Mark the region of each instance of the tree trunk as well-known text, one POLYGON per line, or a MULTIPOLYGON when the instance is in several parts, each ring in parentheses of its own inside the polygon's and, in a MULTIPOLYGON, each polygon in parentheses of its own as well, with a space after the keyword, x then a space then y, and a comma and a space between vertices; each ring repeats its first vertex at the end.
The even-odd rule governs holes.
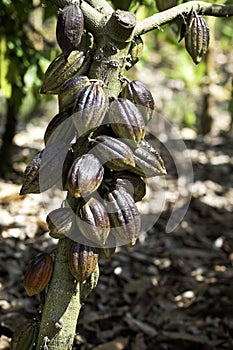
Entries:
POLYGON ((47 346, 50 350, 55 349, 64 350, 68 350, 72 349, 73 340, 76 332, 76 325, 81 306, 80 287, 80 283, 77 282, 71 274, 69 270, 67 254, 67 248, 70 240, 67 238, 59 241, 56 253, 53 277, 49 287, 44 306, 39 336, 38 335, 37 350, 43 349, 47 346))
POLYGON ((4 177, 8 176, 8 174, 12 172, 12 159, 14 146, 13 145, 13 139, 16 133, 18 117, 18 113, 22 102, 23 94, 21 89, 16 85, 12 85, 12 92, 10 98, 7 99, 7 106, 6 119, 5 130, 2 139, 2 144, 0 152, 0 156, 1 166, 0 175, 4 177))

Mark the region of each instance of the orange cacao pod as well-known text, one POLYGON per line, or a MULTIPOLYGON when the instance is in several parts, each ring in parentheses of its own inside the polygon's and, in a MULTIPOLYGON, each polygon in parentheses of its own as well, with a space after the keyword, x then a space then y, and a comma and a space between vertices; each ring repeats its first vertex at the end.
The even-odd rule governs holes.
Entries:
POLYGON ((53 260, 51 256, 46 253, 42 253, 37 256, 29 265, 26 271, 24 279, 24 287, 26 291, 29 296, 40 293, 46 286, 49 282, 51 278, 53 270, 53 260))

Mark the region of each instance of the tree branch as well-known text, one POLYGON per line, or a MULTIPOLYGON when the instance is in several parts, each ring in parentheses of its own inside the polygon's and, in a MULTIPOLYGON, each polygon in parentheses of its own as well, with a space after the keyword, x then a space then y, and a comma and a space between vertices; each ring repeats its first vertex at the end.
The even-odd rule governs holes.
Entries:
POLYGON ((233 16, 233 5, 222 5, 212 4, 201 1, 191 1, 186 3, 179 5, 167 10, 157 13, 150 17, 138 22, 135 29, 134 35, 137 36, 141 35, 154 29, 159 29, 163 25, 167 23, 171 22, 183 15, 188 15, 192 9, 196 11, 199 14, 218 17, 222 17, 233 16))
POLYGON ((109 15, 113 13, 114 11, 110 4, 105 0, 85 0, 88 4, 95 8, 96 10, 105 15, 109 15))
POLYGON ((84 16, 85 24, 85 28, 93 34, 98 33, 102 25, 101 24, 101 23, 103 19, 103 15, 94 8, 87 3, 83 1, 81 3, 81 8, 84 16))

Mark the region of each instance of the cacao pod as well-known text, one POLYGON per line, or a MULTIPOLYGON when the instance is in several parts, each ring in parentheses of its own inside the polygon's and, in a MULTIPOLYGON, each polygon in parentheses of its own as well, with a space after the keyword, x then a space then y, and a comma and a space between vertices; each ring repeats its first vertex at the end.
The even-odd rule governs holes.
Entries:
POLYGON ((45 191, 53 186, 55 186, 63 191, 64 185, 64 176, 63 172, 66 165, 67 156, 69 152, 69 144, 66 144, 61 141, 57 142, 45 147, 42 156, 40 169, 39 174, 40 188, 41 192, 45 191))
POLYGON ((143 42, 141 37, 139 36, 134 38, 130 47, 129 54, 128 64, 126 66, 127 71, 129 69, 138 62, 142 55, 143 49, 143 42))
POLYGON ((177 5, 178 4, 178 0, 156 0, 156 7, 157 7, 159 11, 163 11, 173 7, 177 5))
POLYGON ((63 169, 61 166, 66 160, 67 153, 69 145, 66 145, 60 141, 59 141, 48 146, 46 146, 44 150, 40 151, 26 168, 24 174, 23 185, 20 191, 21 195, 29 193, 40 193, 46 190, 55 185, 60 189, 63 189, 63 177, 62 173, 63 169))
POLYGON ((20 190, 20 195, 23 195, 29 193, 40 193, 39 174, 40 167, 41 163, 42 151, 37 154, 27 166, 24 173, 23 184, 23 185, 20 190))
POLYGON ((130 171, 137 174, 142 177, 151 177, 159 175, 166 175, 167 173, 165 168, 164 163, 159 153, 145 140, 141 141, 141 145, 134 150, 134 158, 136 166, 131 168, 130 171))
POLYGON ((98 264, 97 264, 95 269, 89 277, 81 284, 80 289, 81 296, 81 300, 85 300, 89 294, 97 285, 99 277, 99 268, 98 264))
POLYGON ((194 12, 194 16, 192 19, 188 29, 185 35, 185 45, 186 49, 190 55, 195 64, 198 64, 202 59, 206 53, 208 49, 209 43, 209 38, 210 38, 208 25, 206 21, 202 16, 197 16, 194 12))
POLYGON ((84 27, 84 19, 82 11, 80 7, 77 2, 71 2, 64 7, 60 12, 57 20, 56 35, 57 41, 66 59, 69 56, 70 52, 78 48, 80 42, 84 27))
POLYGON ((67 182, 68 174, 72 164, 74 160, 74 153, 72 148, 70 148, 67 153, 63 164, 62 171, 62 190, 68 191, 67 182))
POLYGON ((59 96, 58 94, 59 104, 59 111, 61 112, 71 107, 73 111, 73 107, 75 99, 85 86, 90 85, 90 82, 87 76, 75 76, 69 79, 61 86, 59 96))
POLYGON ((52 275, 53 269, 53 260, 51 256, 46 253, 41 253, 43 254, 40 254, 31 262, 26 271, 24 279, 24 287, 28 295, 31 296, 39 293, 46 287, 50 280, 52 275))
POLYGON ((116 251, 116 247, 104 247, 102 248, 97 248, 97 251, 99 255, 99 257, 106 260, 110 260, 112 256, 115 252, 116 251))
POLYGON ((81 41, 78 47, 79 47, 79 50, 81 50, 85 52, 88 52, 93 49, 95 44, 94 41, 94 36, 89 32, 85 29, 84 28, 83 33, 81 39, 81 41))
POLYGON ((32 320, 28 320, 24 323, 19 326, 15 331, 11 342, 11 350, 34 350, 36 349, 37 339, 39 333, 39 329, 40 325, 38 321, 34 319, 32 320))
POLYGON ((68 174, 67 183, 68 190, 69 190, 73 197, 77 198, 82 197, 88 196, 97 189, 100 185, 102 181, 104 173, 104 169, 99 160, 95 155, 91 154, 84 154, 84 155, 76 159, 71 166, 68 174))
POLYGON ((135 202, 141 201, 144 196, 145 196, 146 192, 146 185, 144 181, 137 175, 125 171, 123 172, 115 172, 113 175, 113 179, 116 184, 116 189, 120 186, 124 187, 126 191, 130 193, 130 194, 133 198, 135 202))
POLYGON ((183 18, 183 20, 180 30, 180 36, 178 42, 179 42, 184 38, 187 33, 187 31, 188 31, 192 20, 194 15, 194 10, 192 9, 186 17, 187 18, 183 18))
POLYGON ((94 271, 96 268, 98 261, 98 253, 95 252, 91 247, 84 245, 78 243, 74 241, 70 241, 70 246, 68 252, 68 260, 69 266, 71 273, 78 282, 82 282, 86 280, 94 271))
POLYGON ((114 236, 118 245, 129 244, 129 243, 134 244, 138 235, 140 230, 141 224, 140 214, 133 199, 129 193, 123 188, 114 190, 107 195, 108 200, 107 204, 111 227, 111 232, 114 236))
POLYGON ((119 98, 110 103, 110 105, 108 114, 109 118, 109 122, 115 134, 119 137, 129 139, 140 143, 143 138, 144 138, 145 134, 145 124, 143 118, 141 114, 137 108, 134 103, 125 98, 119 98))
POLYGON ((53 60, 47 69, 45 73, 42 86, 40 90, 40 94, 60 94, 60 88, 64 82, 80 72, 79 76, 84 73, 82 69, 85 59, 84 53, 81 51, 76 50, 76 51, 71 52, 67 59, 64 56, 64 54, 61 54, 53 60))
POLYGON ((101 162, 109 168, 113 170, 119 171, 123 170, 128 169, 129 166, 133 166, 135 165, 133 153, 130 147, 123 142, 115 138, 109 136, 101 135, 96 137, 94 141, 95 145, 91 151, 101 160, 101 162))
POLYGON ((54 238, 59 239, 64 238, 69 235, 70 232, 74 226, 75 220, 75 215, 71 208, 58 208, 49 213, 46 219, 46 220, 48 227, 50 236, 54 238))
POLYGON ((66 144, 70 144, 75 135, 75 129, 72 121, 71 114, 72 116, 72 111, 73 110, 69 109, 64 111, 57 114, 49 123, 46 129, 44 136, 44 142, 46 146, 54 143, 60 141, 65 143, 66 144))
POLYGON ((140 111, 145 123, 147 124, 152 117, 153 116, 154 108, 154 101, 153 97, 151 93, 142 82, 135 80, 134 81, 128 82, 124 85, 123 90, 122 88, 121 96, 124 97, 128 99, 136 105, 139 110, 140 111))
POLYGON ((110 229, 110 224, 108 216, 105 209, 101 203, 96 199, 92 197, 85 204, 80 206, 77 210, 77 224, 84 237, 86 237, 89 241, 93 242, 99 246, 99 245, 103 246, 105 243, 109 233, 110 229))
POLYGON ((100 126, 104 118, 108 105, 106 96, 102 87, 98 81, 92 81, 90 85, 84 87, 77 97, 74 102, 73 113, 73 122, 79 135, 84 134, 91 131, 95 128, 100 126))

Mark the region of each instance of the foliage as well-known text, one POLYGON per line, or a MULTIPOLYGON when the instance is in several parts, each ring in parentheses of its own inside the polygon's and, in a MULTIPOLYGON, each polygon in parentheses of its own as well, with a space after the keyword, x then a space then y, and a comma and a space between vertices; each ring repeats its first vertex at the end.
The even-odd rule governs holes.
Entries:
MULTIPOLYGON (((31 0, 21 1, 3 0, 0 9, 0 17, 4 19, 0 23, 0 66, 1 70, 0 81, 0 88, 5 99, 1 106, 0 112, 5 114, 5 129, 2 138, 0 153, 0 158, 7 160, 2 165, 0 172, 3 177, 11 177, 12 169, 13 145, 13 141, 17 128, 20 112, 22 115, 22 105, 24 108, 25 115, 30 115, 30 120, 33 115, 32 111, 41 103, 41 99, 38 93, 45 66, 50 58, 51 49, 55 43, 45 36, 45 32, 43 27, 44 21, 55 14, 55 9, 51 10, 49 7, 41 8, 40 3, 36 5, 36 1, 31 0)), ((48 27, 45 29, 49 32, 48 27)))
MULTIPOLYGON (((33 22, 33 14, 37 9, 32 0, 21 0, 17 1, 7 0, 3 0, 0 10, 0 17, 5 19, 0 24, 1 56, 1 63, 2 71, 0 88, 2 88, 6 98, 12 97, 12 85, 18 86, 18 93, 14 98, 15 104, 21 105, 23 97, 30 91, 37 103, 40 101, 38 91, 41 84, 41 80, 43 76, 44 68, 50 58, 50 51, 54 44, 53 42, 46 41, 45 45, 39 46, 43 37, 43 27, 40 32, 33 22)), ((55 9, 51 12, 51 7, 44 7, 42 10, 40 7, 42 21, 50 16, 55 14, 55 9)))

